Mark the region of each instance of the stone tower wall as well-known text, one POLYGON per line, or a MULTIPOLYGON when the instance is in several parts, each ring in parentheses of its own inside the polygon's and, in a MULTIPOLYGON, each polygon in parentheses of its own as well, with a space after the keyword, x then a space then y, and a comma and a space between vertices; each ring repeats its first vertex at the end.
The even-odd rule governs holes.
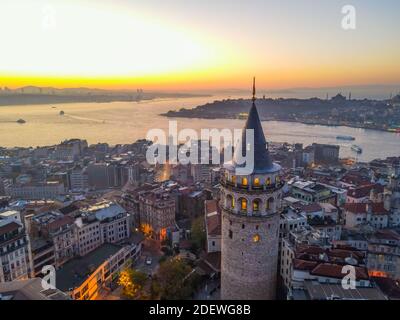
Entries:
POLYGON ((279 227, 279 214, 275 213, 270 215, 259 217, 234 214, 223 208, 222 217, 221 280, 221 298, 229 300, 275 300, 276 290, 278 255, 279 227), (259 242, 254 240, 259 235, 259 242))

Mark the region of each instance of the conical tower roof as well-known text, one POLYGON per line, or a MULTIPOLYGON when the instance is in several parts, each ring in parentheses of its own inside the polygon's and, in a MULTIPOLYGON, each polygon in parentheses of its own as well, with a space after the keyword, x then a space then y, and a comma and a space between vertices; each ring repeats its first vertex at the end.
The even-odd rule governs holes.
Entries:
MULTIPOLYGON (((255 78, 253 81, 253 92, 252 105, 249 112, 248 118, 242 132, 242 137, 240 142, 242 146, 242 154, 247 154, 245 153, 250 151, 246 148, 247 144, 246 137, 246 130, 253 130, 254 134, 254 168, 253 173, 265 173, 273 171, 279 170, 277 165, 274 165, 269 154, 268 147, 263 130, 255 102, 255 78)), ((239 165, 237 159, 241 155, 237 153, 241 151, 237 147, 235 153, 233 160, 234 167, 242 165, 239 165)))

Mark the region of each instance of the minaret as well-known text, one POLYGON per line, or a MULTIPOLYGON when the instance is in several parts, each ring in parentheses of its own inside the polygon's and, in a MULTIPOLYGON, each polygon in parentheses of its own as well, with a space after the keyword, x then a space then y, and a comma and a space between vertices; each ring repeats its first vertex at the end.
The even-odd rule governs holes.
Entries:
POLYGON ((244 128, 241 143, 246 146, 245 129, 254 130, 254 168, 252 173, 247 175, 238 175, 236 170, 239 166, 236 161, 236 154, 230 163, 224 164, 224 174, 221 180, 220 203, 222 211, 222 237, 221 260, 221 298, 231 300, 273 300, 276 296, 279 232, 279 213, 281 206, 282 190, 283 182, 281 178, 281 167, 277 164, 273 163, 271 159, 255 103, 255 80, 253 80, 253 91, 252 104, 246 124, 244 128))

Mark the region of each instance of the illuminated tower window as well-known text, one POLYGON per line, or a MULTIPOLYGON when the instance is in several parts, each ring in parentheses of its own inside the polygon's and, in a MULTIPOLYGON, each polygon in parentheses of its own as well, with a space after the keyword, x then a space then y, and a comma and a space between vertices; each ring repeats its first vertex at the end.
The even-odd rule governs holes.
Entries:
POLYGON ((259 211, 260 207, 260 200, 256 199, 253 201, 253 211, 259 211))
POLYGON ((254 235, 252 240, 253 240, 254 243, 260 242, 261 238, 259 234, 255 234, 257 235, 254 235))
POLYGON ((278 175, 275 180, 275 182, 278 186, 280 182, 280 178, 278 175))
POLYGON ((232 176, 232 183, 235 184, 236 184, 236 176, 232 176))
POLYGON ((260 179, 259 178, 255 178, 253 184, 255 187, 259 187, 260 185, 260 179))
POLYGON ((242 177, 242 184, 243 186, 247 186, 248 184, 248 179, 244 177, 243 179, 242 177))
POLYGON ((266 180, 266 186, 270 186, 271 184, 271 180, 272 179, 268 178, 266 180))
POLYGON ((243 211, 247 211, 247 200, 245 198, 241 198, 241 210, 243 211))

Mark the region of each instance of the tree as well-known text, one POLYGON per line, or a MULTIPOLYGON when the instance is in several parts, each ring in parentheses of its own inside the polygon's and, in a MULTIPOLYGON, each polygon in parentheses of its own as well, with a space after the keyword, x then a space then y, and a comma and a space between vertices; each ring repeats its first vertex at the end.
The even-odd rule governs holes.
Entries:
POLYGON ((203 217, 199 217, 194 220, 193 220, 191 228, 191 237, 192 249, 194 253, 196 253, 200 250, 204 248, 206 243, 206 233, 204 219, 203 217))
POLYGON ((132 299, 139 295, 145 284, 147 279, 147 277, 145 273, 129 268, 127 268, 120 272, 118 283, 123 289, 123 294, 128 298, 132 299))
POLYGON ((170 259, 161 263, 151 288, 153 298, 154 297, 158 297, 163 300, 181 300, 190 297, 193 291, 193 288, 191 276, 193 269, 185 262, 179 259, 170 259))

